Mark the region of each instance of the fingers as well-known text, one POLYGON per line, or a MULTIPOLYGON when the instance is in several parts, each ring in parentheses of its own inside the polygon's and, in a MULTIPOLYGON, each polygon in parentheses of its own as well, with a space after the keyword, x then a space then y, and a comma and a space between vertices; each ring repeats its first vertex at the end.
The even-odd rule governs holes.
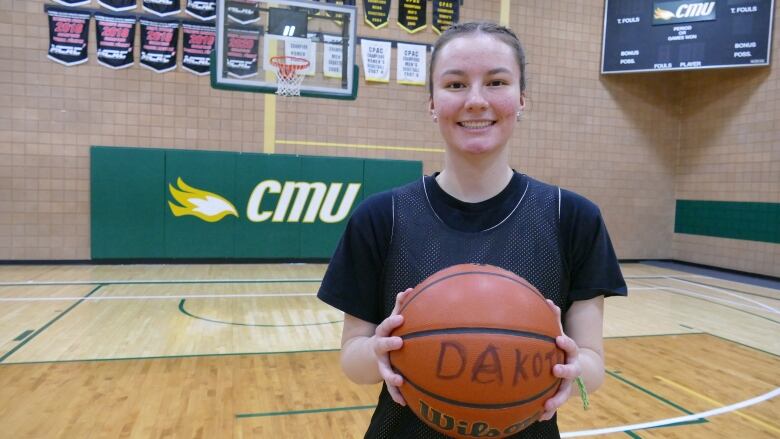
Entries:
POLYGON ((391 315, 399 314, 401 308, 405 302, 410 293, 414 289, 409 288, 401 292, 396 296, 396 300, 394 308, 391 313, 391 315))
POLYGON ((376 356, 380 375, 385 382, 390 395, 395 402, 401 405, 407 405, 398 388, 403 384, 403 377, 395 372, 390 363, 388 352, 402 348, 403 340, 399 337, 390 337, 391 332, 403 323, 403 316, 398 313, 412 290, 411 288, 399 293, 396 297, 396 300, 394 308, 390 316, 377 326, 375 332, 373 348, 376 356))
POLYGON ((552 300, 548 299, 546 299, 546 301, 548 305, 556 316, 556 319, 559 325, 560 332, 563 334, 563 328, 561 322, 561 310, 552 300))

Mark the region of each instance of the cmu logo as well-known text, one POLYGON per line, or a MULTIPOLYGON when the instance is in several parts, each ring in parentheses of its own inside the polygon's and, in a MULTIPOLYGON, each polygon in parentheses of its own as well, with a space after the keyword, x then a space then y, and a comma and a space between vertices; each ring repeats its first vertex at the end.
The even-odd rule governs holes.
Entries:
MULTIPOLYGON (((269 179, 259 182, 251 193, 246 208, 246 217, 250 222, 295 223, 314 223, 318 221, 331 224, 343 221, 350 212, 362 185, 361 183, 348 183, 342 194, 343 183, 338 183, 281 181, 269 179), (278 196, 274 206, 266 208, 261 207, 264 198, 271 194, 278 196)), ((178 204, 168 201, 172 213, 176 216, 192 215, 208 222, 216 222, 228 215, 240 216, 232 203, 220 195, 187 185, 182 179, 178 177, 177 182, 178 189, 169 183, 169 192, 178 204)))
POLYGON ((667 1, 665 2, 654 2, 653 8, 653 25, 695 22, 716 20, 715 1, 703 2, 679 1, 667 1))

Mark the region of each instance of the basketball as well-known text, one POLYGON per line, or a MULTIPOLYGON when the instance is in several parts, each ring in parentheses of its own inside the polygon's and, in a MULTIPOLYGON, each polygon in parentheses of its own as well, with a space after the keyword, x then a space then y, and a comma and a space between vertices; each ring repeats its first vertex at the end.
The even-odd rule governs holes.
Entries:
POLYGON ((412 411, 425 423, 444 434, 455 437, 504 437, 519 432, 537 420, 543 411, 544 402, 556 393, 561 381, 552 374, 553 365, 564 363, 565 353, 556 346, 555 339, 561 332, 557 318, 539 291, 526 280, 509 271, 489 265, 461 264, 439 271, 422 282, 413 290, 400 310, 405 322, 390 335, 402 337, 402 349, 389 352, 391 364, 404 379, 400 391, 412 411))

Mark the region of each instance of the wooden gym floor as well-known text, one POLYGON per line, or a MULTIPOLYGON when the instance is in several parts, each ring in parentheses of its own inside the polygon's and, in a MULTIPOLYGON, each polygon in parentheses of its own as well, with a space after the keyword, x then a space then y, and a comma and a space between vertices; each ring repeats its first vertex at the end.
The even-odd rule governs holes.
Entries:
MULTIPOLYGON (((339 371, 338 356, 342 314, 318 301, 315 296, 325 265, 0 266, 0 437, 17 438, 361 438, 373 409, 379 387, 351 385, 339 371)), ((592 408, 585 412, 574 399, 560 411, 559 421, 564 438, 603 432, 607 437, 658 438, 780 438, 780 323, 780 289, 643 264, 623 264, 631 295, 607 300, 605 324, 607 379, 602 389, 592 396, 592 408)))

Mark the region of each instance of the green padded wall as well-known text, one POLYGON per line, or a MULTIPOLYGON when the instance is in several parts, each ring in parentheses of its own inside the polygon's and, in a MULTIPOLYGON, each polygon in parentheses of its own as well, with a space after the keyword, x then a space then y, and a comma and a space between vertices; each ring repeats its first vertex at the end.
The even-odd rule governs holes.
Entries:
POLYGON ((677 200, 676 204, 675 225, 675 233, 699 235, 755 241, 774 243, 780 243, 780 203, 743 202, 690 200, 677 200))

